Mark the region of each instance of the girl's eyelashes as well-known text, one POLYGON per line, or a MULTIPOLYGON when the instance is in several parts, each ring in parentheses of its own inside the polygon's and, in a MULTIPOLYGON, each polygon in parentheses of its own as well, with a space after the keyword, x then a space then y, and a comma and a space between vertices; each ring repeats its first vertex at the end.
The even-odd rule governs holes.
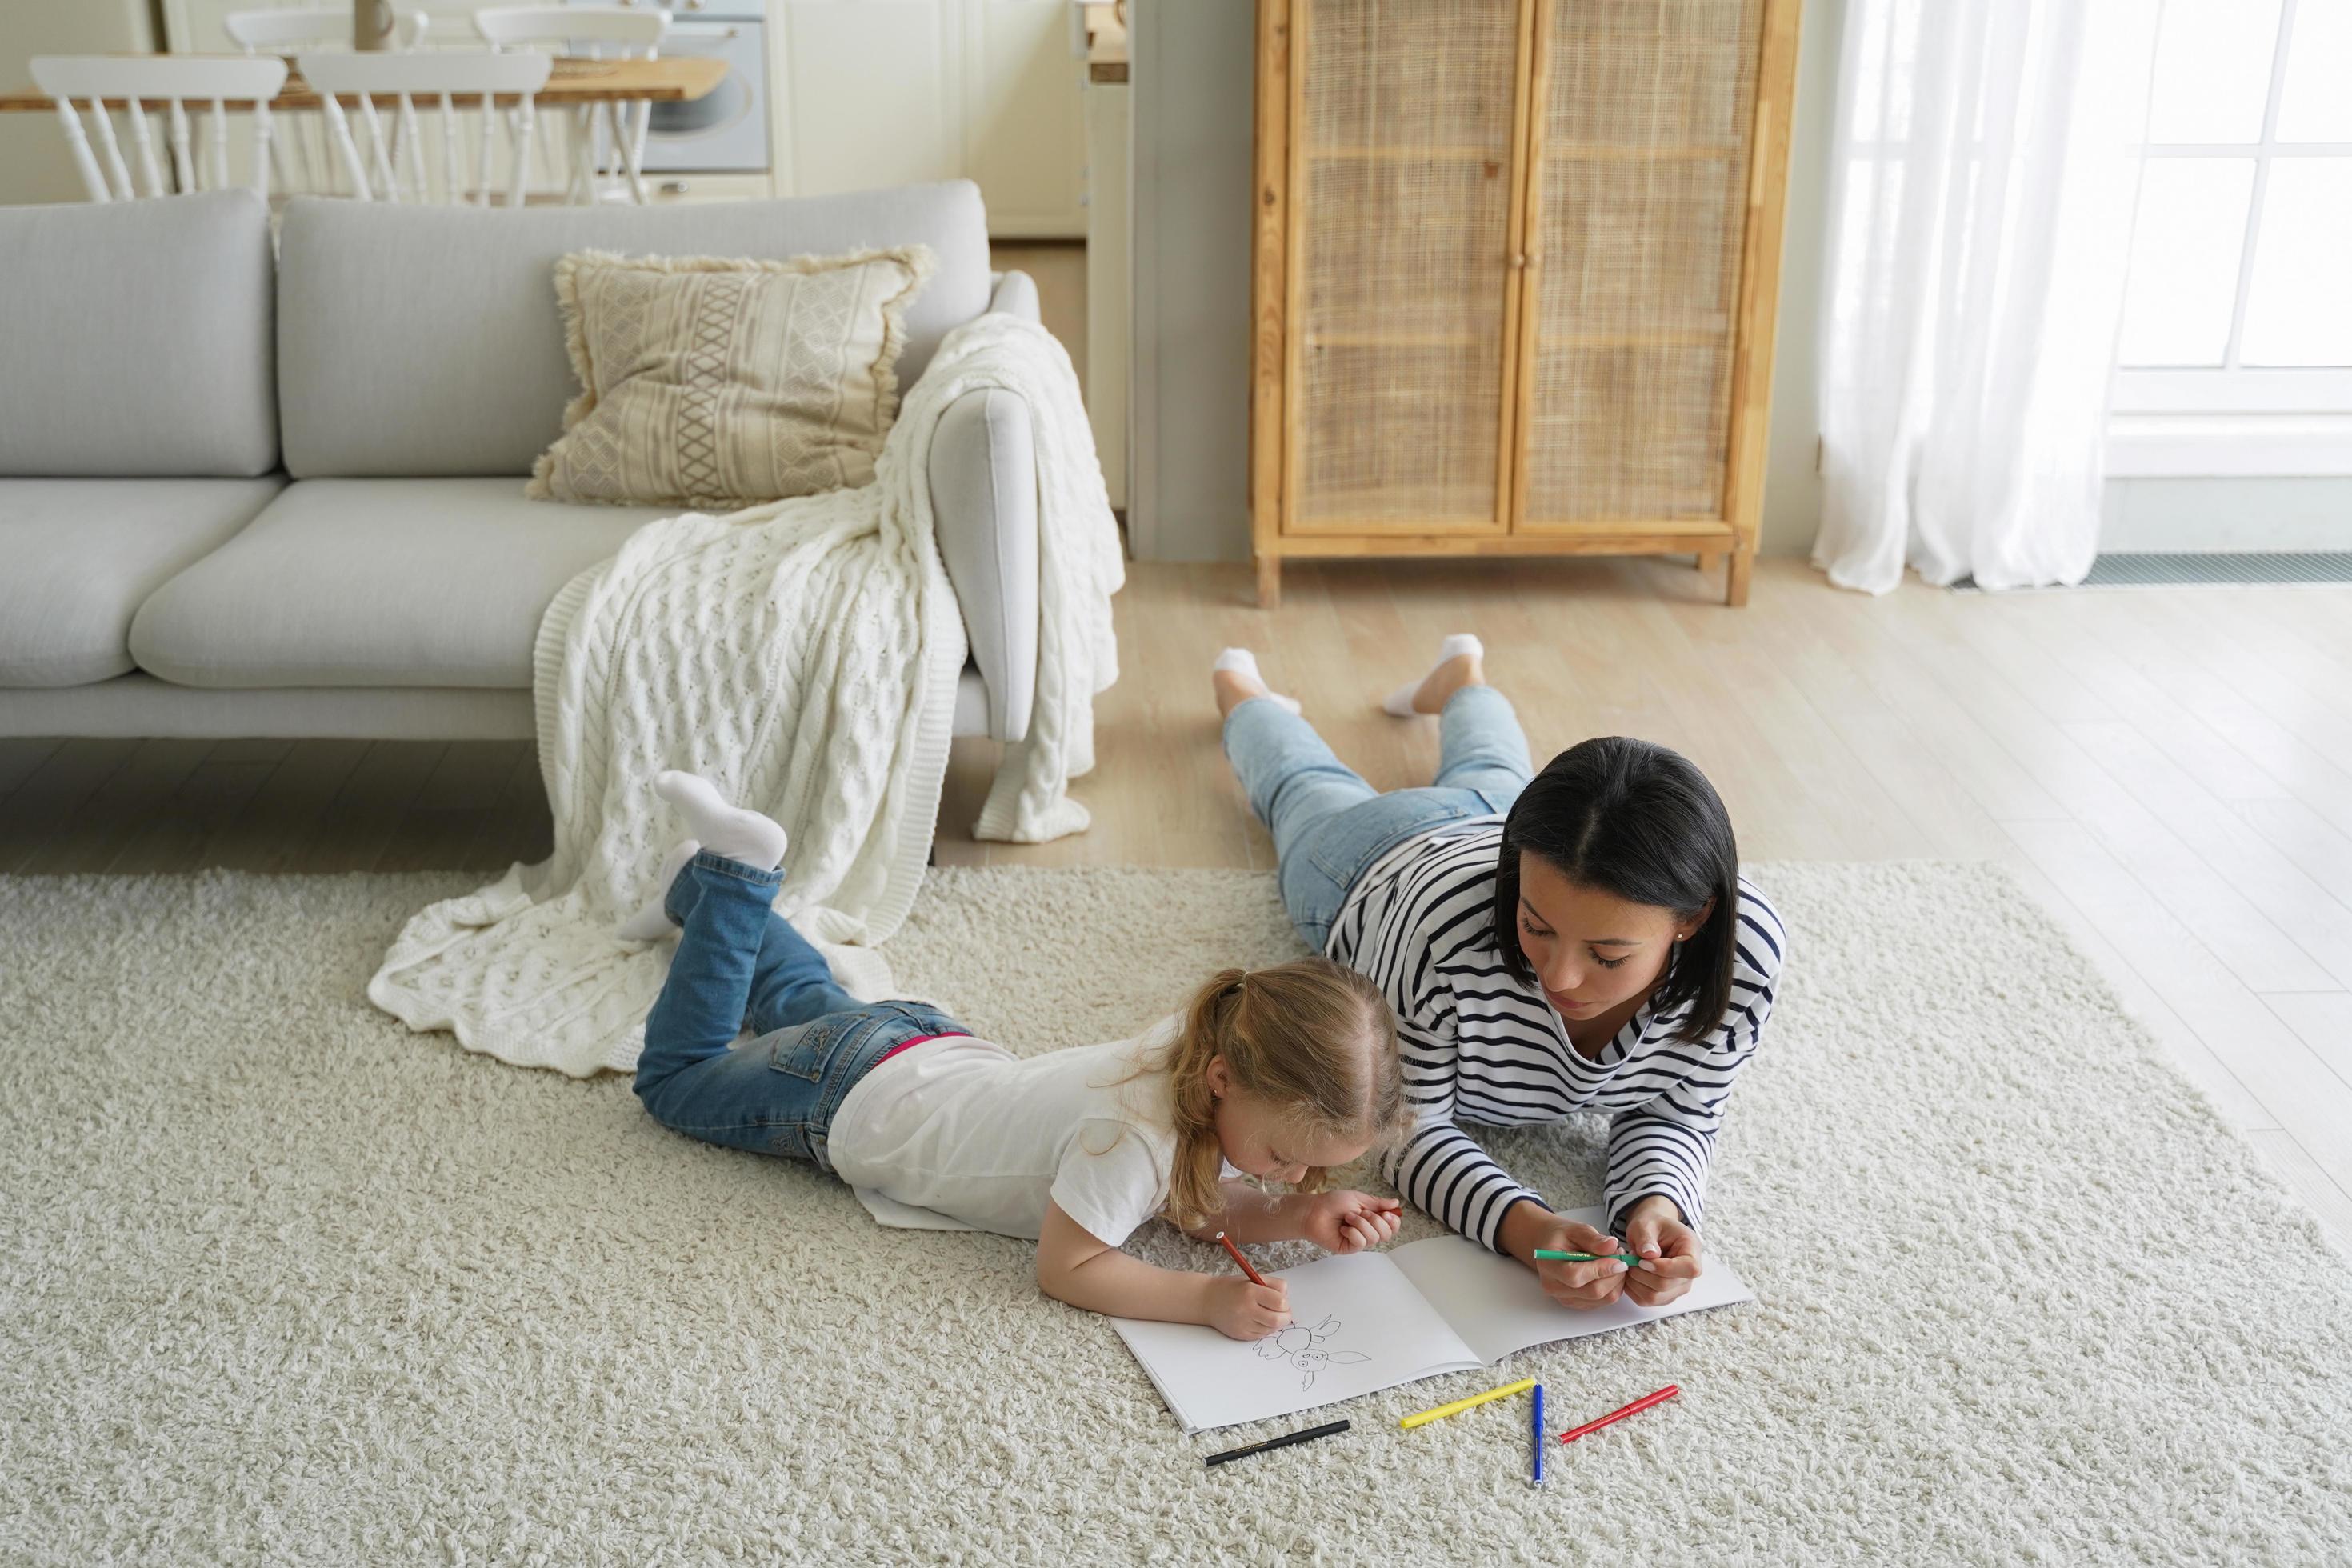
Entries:
POLYGON ((1607 957, 1593 950, 1590 950, 1596 963, 1601 968, 1612 970, 1621 966, 1628 961, 1630 954, 1613 958, 1607 957))

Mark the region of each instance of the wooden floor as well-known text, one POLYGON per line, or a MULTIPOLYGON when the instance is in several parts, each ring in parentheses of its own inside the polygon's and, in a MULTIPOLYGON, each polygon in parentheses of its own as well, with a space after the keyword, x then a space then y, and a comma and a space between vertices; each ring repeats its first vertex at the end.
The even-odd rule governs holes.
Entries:
MULTIPOLYGON (((2178 589, 1960 596, 1914 585, 1878 600, 1832 590, 1795 562, 1762 562, 1748 609, 1721 608, 1718 585, 1675 562, 1290 565, 1281 610, 1256 610, 1246 567, 1139 564, 1117 604, 1122 678, 1098 702, 1098 770, 1075 791, 1096 814, 1088 834, 1028 849, 969 839, 996 752, 987 742, 959 742, 950 766, 937 854, 941 864, 1270 866, 1271 853, 1223 763, 1205 668, 1220 647, 1247 643, 1344 757, 1382 788, 1425 782, 1434 761, 1434 722, 1389 720, 1375 699, 1418 670, 1443 632, 1471 628, 1487 642, 1490 677, 1517 701, 1538 758, 1591 733, 1635 733, 1680 748, 1707 770, 1729 805, 1747 858, 1995 858, 2013 868, 2230 1116, 2352 1247, 2352 589, 2178 589)), ((498 868, 546 853, 550 829, 529 745, 331 742, 0 741, 0 872, 498 868)))

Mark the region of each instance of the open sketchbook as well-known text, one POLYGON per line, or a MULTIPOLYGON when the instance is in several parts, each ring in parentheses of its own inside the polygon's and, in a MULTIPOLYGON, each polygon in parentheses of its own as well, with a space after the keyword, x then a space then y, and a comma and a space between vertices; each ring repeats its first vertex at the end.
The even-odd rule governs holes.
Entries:
MULTIPOLYGON (((1562 1308, 1546 1298, 1532 1270, 1450 1235, 1381 1252, 1330 1257, 1272 1276, 1286 1280, 1294 1326, 1256 1343, 1234 1341, 1205 1326, 1113 1319, 1115 1327, 1188 1433, 1295 1413, 1444 1373, 1477 1368, 1537 1345, 1594 1334, 1755 1299, 1730 1268, 1712 1257, 1688 1293, 1667 1308, 1645 1310, 1624 1300, 1590 1312, 1562 1308)), ((1566 1215, 1599 1226, 1599 1209, 1566 1215)))

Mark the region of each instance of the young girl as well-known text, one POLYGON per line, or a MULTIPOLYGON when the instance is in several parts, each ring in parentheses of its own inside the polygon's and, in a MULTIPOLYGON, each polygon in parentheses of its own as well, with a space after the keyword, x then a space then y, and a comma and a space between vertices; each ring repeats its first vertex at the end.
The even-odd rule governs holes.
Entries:
POLYGON ((667 772, 655 787, 683 812, 695 836, 671 853, 662 900, 620 928, 623 937, 644 941, 677 926, 683 933, 662 993, 648 1016, 634 1087, 649 1111, 668 1127, 708 1142, 809 1161, 856 1185, 1000 1233, 1037 1239, 1040 1289, 1073 1305, 1118 1316, 1207 1324, 1235 1339, 1260 1339, 1289 1325, 1284 1284, 1254 1285, 1240 1273, 1192 1274, 1153 1268, 1118 1250, 1131 1231, 1159 1215, 1203 1239, 1223 1229, 1237 1242, 1305 1238, 1334 1252, 1355 1252, 1395 1235, 1399 1202, 1323 1187, 1325 1175, 1408 1126, 1393 1022, 1376 986, 1323 958, 1216 975, 1185 1010, 1137 1039, 1016 1058, 926 1005, 900 1000, 865 1005, 837 986, 824 958, 770 908, 783 877, 784 829, 769 818, 730 806, 706 780, 667 772), (1223 1175, 1226 1171, 1297 1189, 1281 1196, 1223 1175))
POLYGON ((1527 1263, 1562 1305, 1589 1309, 1619 1298, 1658 1306, 1684 1294, 1704 1268, 1697 1233, 1713 1150, 1737 1074, 1756 1050, 1769 1016, 1788 942, 1766 897, 1741 875, 1733 828, 1717 794, 1696 765, 1666 747, 1617 736, 1583 741, 1535 773, 1511 704, 1485 682, 1478 638, 1447 637, 1431 671, 1382 703, 1393 716, 1440 715, 1441 765, 1431 787, 1379 793, 1339 762, 1290 700, 1270 692, 1247 650, 1227 649, 1213 671, 1228 757, 1276 846, 1281 891, 1296 925, 1313 946, 1375 979, 1395 1008, 1417 1128, 1391 1163, 1389 1176, 1418 1205, 1468 1237, 1527 1263), (1581 1109, 1611 1114, 1601 1229, 1564 1221, 1456 1125, 1548 1122, 1581 1109), (1536 1248, 1611 1255, 1630 1249, 1638 1264, 1538 1262, 1536 1248))

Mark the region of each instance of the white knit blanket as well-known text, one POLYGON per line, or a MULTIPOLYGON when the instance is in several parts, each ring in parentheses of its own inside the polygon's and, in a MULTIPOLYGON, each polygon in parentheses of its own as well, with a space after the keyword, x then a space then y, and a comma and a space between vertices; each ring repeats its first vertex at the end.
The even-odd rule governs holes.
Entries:
POLYGON ((556 831, 551 859, 421 911, 405 924, 368 987, 369 998, 417 1030, 449 1029, 470 1049, 577 1076, 633 1068, 669 949, 614 938, 614 921, 655 894, 660 862, 684 826, 649 783, 664 768, 689 769, 784 825, 792 839, 779 910, 824 946, 845 986, 870 997, 891 986, 887 962, 871 950, 898 929, 919 886, 935 825, 958 679, 967 655, 961 618, 935 544, 927 460, 940 416, 968 391, 1002 387, 1031 407, 1039 489, 1041 624, 1035 698, 1027 741, 1008 748, 975 830, 979 837, 1035 843, 1085 828, 1089 816, 1065 787, 1093 766, 1092 698, 1117 676, 1109 599, 1123 579, 1118 540, 1073 369, 1062 347, 1038 325, 991 313, 952 332, 905 399, 870 487, 778 502, 719 519, 694 513, 650 523, 564 589, 541 622, 534 661, 539 752, 556 831))

